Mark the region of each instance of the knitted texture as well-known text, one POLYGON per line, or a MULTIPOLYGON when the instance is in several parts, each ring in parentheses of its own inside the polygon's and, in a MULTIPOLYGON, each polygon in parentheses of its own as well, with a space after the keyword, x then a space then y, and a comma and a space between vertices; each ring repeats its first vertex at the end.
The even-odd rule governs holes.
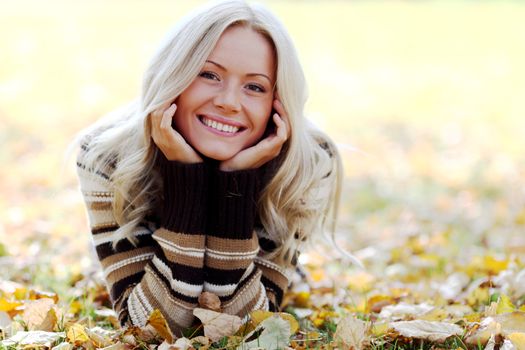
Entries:
POLYGON ((258 237, 254 230, 256 204, 259 188, 257 171, 222 173, 206 164, 180 164, 161 159, 158 169, 163 179, 163 202, 159 218, 146 219, 131 234, 137 241, 136 246, 125 239, 115 244, 115 232, 120 228, 113 214, 112 205, 115 190, 111 180, 112 167, 94 170, 85 165, 83 158, 90 147, 85 143, 77 158, 78 175, 88 214, 94 244, 103 269, 113 305, 122 324, 145 325, 152 310, 160 309, 173 332, 180 336, 183 330, 194 323, 193 309, 198 306, 198 297, 203 291, 212 292, 221 298, 223 312, 244 316, 250 311, 260 309, 277 309, 288 286, 289 281, 285 270, 265 258, 259 248, 258 237))

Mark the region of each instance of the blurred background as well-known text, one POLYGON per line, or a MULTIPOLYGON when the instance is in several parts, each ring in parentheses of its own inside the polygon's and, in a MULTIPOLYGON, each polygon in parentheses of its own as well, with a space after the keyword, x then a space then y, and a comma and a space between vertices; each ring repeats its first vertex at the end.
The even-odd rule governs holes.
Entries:
MULTIPOLYGON (((295 40, 309 84, 310 97, 306 110, 310 119, 335 139, 345 160, 345 179, 337 242, 359 256, 370 271, 383 271, 391 277, 408 278, 414 269, 450 271, 448 267, 475 264, 481 255, 503 260, 525 254, 525 21, 525 3, 518 1, 388 1, 263 1, 283 20, 295 40), (407 266, 407 256, 418 257, 407 266)), ((75 0, 6 0, 0 4, 0 256, 0 277, 59 290, 71 276, 93 269, 88 226, 75 175, 74 155, 65 161, 65 151, 75 134, 101 116, 138 95, 142 73, 159 42, 178 19, 203 1, 75 0)), ((313 254, 302 257, 305 263, 326 263, 325 257, 313 254)))

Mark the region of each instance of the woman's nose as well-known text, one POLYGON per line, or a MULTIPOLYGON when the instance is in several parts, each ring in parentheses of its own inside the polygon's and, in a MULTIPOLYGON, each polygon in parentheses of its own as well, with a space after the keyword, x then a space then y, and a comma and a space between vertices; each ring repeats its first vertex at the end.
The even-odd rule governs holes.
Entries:
POLYGON ((241 107, 240 98, 240 91, 237 87, 230 83, 222 88, 217 94, 214 100, 215 105, 220 109, 230 113, 240 111, 241 107))

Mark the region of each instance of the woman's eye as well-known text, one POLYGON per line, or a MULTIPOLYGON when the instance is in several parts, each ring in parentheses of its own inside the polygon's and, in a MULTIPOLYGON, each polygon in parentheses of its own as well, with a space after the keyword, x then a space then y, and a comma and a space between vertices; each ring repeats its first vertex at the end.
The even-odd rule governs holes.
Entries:
POLYGON ((247 87, 250 90, 257 92, 264 93, 265 91, 265 90, 262 86, 255 84, 248 84, 247 87))
POLYGON ((219 79, 218 75, 212 72, 204 71, 199 74, 199 76, 204 78, 207 79, 216 80, 218 81, 219 79))

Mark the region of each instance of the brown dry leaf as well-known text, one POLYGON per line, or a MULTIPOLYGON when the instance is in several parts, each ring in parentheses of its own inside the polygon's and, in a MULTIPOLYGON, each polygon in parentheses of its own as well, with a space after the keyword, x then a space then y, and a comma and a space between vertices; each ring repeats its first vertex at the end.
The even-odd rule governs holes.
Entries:
POLYGON ((113 341, 112 341, 111 337, 115 332, 104 329, 100 327, 94 327, 90 329, 86 329, 86 332, 95 347, 100 348, 106 347, 110 345, 112 345, 113 341))
POLYGON ((221 302, 218 296, 212 293, 208 292, 203 292, 199 295, 198 302, 200 307, 204 309, 208 309, 213 311, 220 312, 221 310, 221 302))
POLYGON ((454 335, 459 336, 463 334, 463 328, 455 324, 444 322, 417 320, 405 321, 391 322, 390 325, 396 332, 405 337, 421 339, 438 342, 443 342, 449 337, 454 335))
POLYGON ((147 325, 151 325, 158 333, 159 335, 169 343, 172 343, 174 339, 173 333, 171 331, 166 320, 162 314, 159 309, 155 309, 151 314, 148 320, 147 325))
POLYGON ((84 343, 90 340, 90 339, 83 325, 76 323, 71 325, 67 331, 67 339, 68 341, 76 346, 80 346, 84 343))
POLYGON ((22 318, 26 325, 29 330, 33 330, 52 331, 57 323, 57 317, 56 312, 54 308, 55 304, 53 299, 46 298, 37 300, 29 301, 25 304, 25 308, 23 313, 22 318))
POLYGON ((98 349, 99 350, 129 350, 129 348, 126 344, 122 343, 115 343, 117 344, 110 345, 106 347, 98 349))
POLYGON ((339 321, 337 326, 336 331, 334 335, 334 339, 337 343, 341 343, 349 349, 362 349, 362 344, 366 339, 369 326, 367 323, 361 320, 354 316, 348 316, 339 321))
POLYGON ((219 340, 225 336, 231 336, 239 329, 242 324, 242 320, 238 316, 226 314, 200 308, 195 308, 193 312, 194 315, 201 320, 204 328, 204 334, 214 342, 219 340))

